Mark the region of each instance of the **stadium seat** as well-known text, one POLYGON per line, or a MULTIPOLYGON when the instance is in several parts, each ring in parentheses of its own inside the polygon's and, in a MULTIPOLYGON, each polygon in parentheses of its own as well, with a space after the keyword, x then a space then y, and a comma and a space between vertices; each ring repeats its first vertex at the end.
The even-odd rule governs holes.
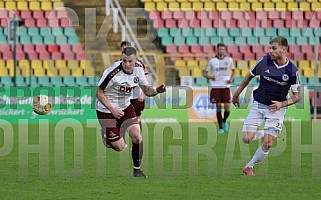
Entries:
POLYGON ((67 85, 68 86, 72 86, 77 87, 78 85, 75 81, 74 77, 68 76, 64 77, 63 78, 63 83, 67 85))
POLYGON ((44 86, 51 86, 51 85, 49 77, 45 76, 40 76, 39 78, 38 76, 38 81, 39 85, 44 86))
POLYGON ((88 81, 87 83, 87 78, 85 77, 76 77, 76 83, 81 86, 89 86, 88 81))

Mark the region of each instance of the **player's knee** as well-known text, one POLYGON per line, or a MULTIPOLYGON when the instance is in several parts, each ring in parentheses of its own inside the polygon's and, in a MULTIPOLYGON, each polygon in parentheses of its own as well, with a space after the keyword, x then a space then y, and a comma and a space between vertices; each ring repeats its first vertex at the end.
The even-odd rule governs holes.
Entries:
POLYGON ((116 151, 122 151, 128 146, 125 144, 116 144, 118 145, 113 145, 113 149, 116 151))
POLYGON ((253 138, 253 136, 247 132, 245 132, 244 134, 243 132, 242 139, 245 144, 248 144, 252 142, 253 138))
POLYGON ((242 139, 245 144, 247 144, 251 143, 252 139, 251 141, 248 137, 244 138, 244 136, 242 139))
POLYGON ((140 134, 138 135, 136 135, 132 137, 132 142, 137 144, 142 142, 142 138, 140 134))

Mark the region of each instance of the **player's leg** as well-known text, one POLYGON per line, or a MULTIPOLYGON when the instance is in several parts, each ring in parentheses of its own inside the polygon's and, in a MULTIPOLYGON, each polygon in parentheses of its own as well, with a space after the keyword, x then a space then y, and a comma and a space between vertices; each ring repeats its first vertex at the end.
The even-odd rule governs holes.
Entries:
POLYGON ((212 88, 210 94, 210 102, 216 105, 216 116, 219 127, 218 133, 221 134, 225 133, 224 132, 223 126, 222 113, 222 108, 221 93, 220 89, 214 88, 212 88))
POLYGON ((107 148, 111 148, 115 150, 116 151, 121 151, 126 148, 126 144, 120 134, 119 129, 116 124, 117 124, 115 117, 110 113, 105 113, 97 111, 96 111, 99 122, 101 127, 101 131, 102 139, 104 144, 107 148))
POLYGON ((141 116, 143 109, 144 111, 145 103, 144 98, 143 100, 135 99, 131 99, 131 104, 133 105, 135 112, 135 113, 139 120, 139 125, 142 132, 142 127, 141 116))
POLYGON ((228 125, 227 120, 230 114, 230 109, 231 95, 230 88, 225 88, 223 89, 222 90, 222 101, 224 104, 224 110, 223 127, 224 131, 227 132, 228 130, 228 125))

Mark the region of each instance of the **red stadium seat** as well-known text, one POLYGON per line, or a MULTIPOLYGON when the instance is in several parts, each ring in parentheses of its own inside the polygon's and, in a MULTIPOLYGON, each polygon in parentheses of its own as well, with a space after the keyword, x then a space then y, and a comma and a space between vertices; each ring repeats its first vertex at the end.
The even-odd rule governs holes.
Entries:
POLYGON ((0 26, 3 27, 7 27, 8 23, 7 19, 3 18, 4 19, 0 19, 1 21, 1 22, 0 26))
POLYGON ((156 29, 160 28, 164 28, 164 21, 160 18, 156 19, 153 21, 153 27, 156 29))
POLYGON ((244 13, 240 11, 234 11, 236 12, 232 12, 232 17, 235 19, 239 19, 237 20, 244 19, 244 13))
POLYGON ((225 27, 228 28, 236 28, 237 27, 236 23, 237 25, 237 20, 233 19, 229 19, 225 21, 225 27))
POLYGON ((27 52, 27 54, 26 58, 32 60, 38 60, 39 58, 38 53, 36 52, 27 52))
POLYGON ((280 16, 280 12, 276 11, 269 11, 268 14, 268 18, 271 19, 280 19, 281 17, 280 16))
POLYGON ((249 20, 243 19, 239 19, 241 20, 237 20, 237 22, 236 26, 239 28, 249 28, 249 20))
POLYGON ((184 54, 189 53, 190 53, 189 46, 185 45, 180 45, 182 46, 178 46, 178 52, 180 53, 184 53, 182 54, 186 53, 184 54))
POLYGON ((84 51, 83 48, 82 44, 74 44, 76 45, 72 45, 72 51, 76 53, 83 52, 84 51))
POLYGON ((47 46, 43 44, 38 44, 40 45, 35 45, 35 51, 39 53, 43 52, 47 52, 47 46))
POLYGON ((36 26, 40 28, 45 27, 47 27, 48 26, 47 21, 46 19, 42 18, 38 18, 36 22, 36 26))
POLYGON ((187 19, 180 19, 178 20, 177 21, 177 27, 180 28, 189 28, 189 23, 187 19))
POLYGON ((61 18, 60 17, 59 22, 60 27, 64 27, 64 28, 72 26, 69 24, 71 24, 71 20, 70 22, 69 18, 61 18))
POLYGON ((284 21, 280 19, 277 19, 273 20, 273 28, 284 28, 285 26, 284 25, 284 21))
POLYGON ((5 43, 7 44, 0 44, 0 50, 1 52, 5 52, 10 51, 11 48, 9 44, 5 43))
POLYGON ((272 25, 272 21, 270 20, 264 19, 266 20, 262 19, 264 20, 260 20, 261 27, 264 28, 269 28, 274 27, 272 25))
POLYGON ((8 17, 8 13, 7 10, 1 9, 0 12, 0 18, 7 18, 8 17))
POLYGON ((44 52, 40 52, 38 53, 40 61, 41 60, 47 60, 51 59, 50 54, 46 51, 42 51, 44 52))
POLYGON ((165 22, 165 27, 168 28, 176 28, 177 27, 176 20, 172 19, 166 19, 165 22))
POLYGON ((297 28, 304 28, 308 27, 308 21, 306 20, 298 20, 297 23, 297 28))
POLYGON ((60 10, 56 12, 57 17, 58 19, 65 18, 69 18, 67 11, 63 10, 60 10))
POLYGON ((74 60, 75 58, 75 56, 73 52, 67 52, 63 53, 63 59, 66 60, 74 60))
POLYGON ((256 54, 255 54, 251 52, 245 52, 244 54, 243 52, 243 57, 247 59, 248 60, 256 60, 256 54))
POLYGON ((199 45, 192 45, 191 48, 191 53, 199 54, 202 53, 201 46, 199 45))
POLYGON ((173 14, 173 18, 176 19, 183 19, 184 17, 184 12, 182 11, 175 11, 173 14))
POLYGON ((212 20, 207 19, 204 19, 200 20, 201 25, 200 23, 201 28, 212 28, 213 27, 212 22, 212 20))
POLYGON ((219 18, 219 13, 216 11, 213 11, 209 12, 209 19, 216 20, 220 19, 219 18))
POLYGON ((230 53, 238 53, 239 52, 238 47, 237 45, 228 45, 227 48, 227 52, 230 53))
POLYGON ((232 17, 232 13, 229 11, 223 11, 219 13, 220 17, 219 15, 220 19, 221 19, 225 20, 233 18, 232 17))
POLYGON ((49 27, 58 28, 59 26, 59 20, 55 18, 56 19, 48 19, 48 25, 49 27))
POLYGON ((53 60, 62 60, 63 58, 62 53, 60 52, 52 52, 51 57, 53 60))
POLYGON ((44 12, 42 11, 33 11, 33 18, 36 19, 44 19, 44 12))
POLYGON ((215 52, 214 49, 215 48, 211 45, 204 45, 203 48, 203 53, 207 53, 211 54, 215 52))
POLYGON ((79 60, 86 60, 86 55, 83 51, 82 53, 77 53, 76 55, 76 59, 79 60))
MULTIPOLYGON (((252 50, 251 52, 251 47, 248 45, 242 45, 240 46, 239 47, 239 51, 242 53, 246 53, 250 52, 251 54, 252 50)), ((247 57, 245 58, 248 60, 249 60, 247 57)))
POLYGON ((70 45, 68 44, 61 44, 60 46, 60 50, 63 54, 64 53, 72 52, 72 49, 70 45))
POLYGON ((193 11, 186 11, 185 14, 185 19, 193 20, 196 19, 196 13, 193 11))
POLYGON ((193 28, 200 28, 201 25, 200 22, 201 24, 200 20, 199 20, 195 18, 193 19, 191 19, 190 22, 190 27, 193 28))
POLYGON ((292 13, 288 11, 284 11, 286 12, 281 12, 280 16, 280 20, 281 19, 287 20, 292 19, 292 13))
POLYGON ((156 11, 149 11, 149 18, 152 20, 156 20, 160 18, 160 13, 156 11))
POLYGON ((268 15, 266 11, 257 11, 256 14, 256 19, 261 20, 267 20, 268 19, 268 15))
POLYGON ((316 17, 317 13, 316 13, 312 11, 306 11, 308 12, 304 12, 304 19, 309 20, 310 20, 314 17, 316 17))
POLYGON ((36 23, 34 19, 30 18, 29 19, 25 19, 24 22, 24 26, 27 27, 31 27, 29 28, 34 27, 36 26, 36 23))
POLYGON ((55 52, 59 52, 59 46, 54 44, 52 45, 48 45, 48 52, 51 53, 55 52))
POLYGON ((21 18, 24 19, 28 19, 32 18, 32 12, 30 11, 21 11, 21 18))
POLYGON ((19 60, 23 60, 27 57, 25 57, 25 52, 21 51, 17 51, 19 52, 16 52, 16 59, 19 60))
POLYGON ((172 19, 173 17, 173 13, 170 11, 165 11, 161 12, 161 15, 162 19, 172 19))
POLYGON ((203 11, 196 12, 196 15, 197 19, 202 20, 209 20, 208 12, 204 11, 203 11))
POLYGON ((303 12, 301 11, 293 11, 292 14, 292 19, 299 20, 303 20, 304 19, 303 14, 303 12))
POLYGON ((6 60, 12 60, 13 58, 13 53, 10 51, 6 51, 8 52, 3 52, 3 59, 6 60))
POLYGON ((177 49, 176 45, 167 45, 166 48, 166 53, 175 53, 173 54, 177 53, 177 49))

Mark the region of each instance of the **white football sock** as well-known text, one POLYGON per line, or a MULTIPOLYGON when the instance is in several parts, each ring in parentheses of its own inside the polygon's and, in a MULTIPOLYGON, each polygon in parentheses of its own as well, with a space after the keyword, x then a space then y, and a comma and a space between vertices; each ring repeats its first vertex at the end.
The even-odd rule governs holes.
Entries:
POLYGON ((268 155, 269 151, 270 150, 264 151, 261 146, 256 150, 256 151, 252 158, 249 162, 250 163, 247 163, 245 167, 249 167, 253 168, 254 164, 255 164, 262 161, 262 160, 268 155))
POLYGON ((264 135, 264 130, 257 130, 255 133, 255 135, 253 139, 253 140, 257 140, 261 139, 264 135))

